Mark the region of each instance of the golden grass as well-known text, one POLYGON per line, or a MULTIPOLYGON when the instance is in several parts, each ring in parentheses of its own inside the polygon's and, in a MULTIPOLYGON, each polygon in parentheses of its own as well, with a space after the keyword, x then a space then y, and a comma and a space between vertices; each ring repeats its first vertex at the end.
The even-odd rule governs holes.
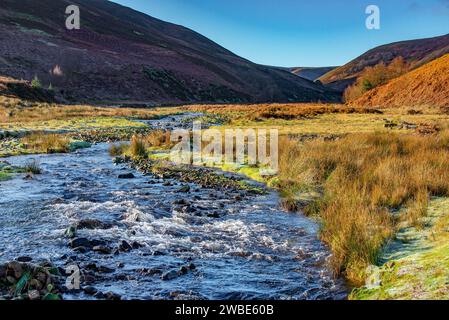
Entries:
POLYGON ((172 144, 170 138, 170 131, 159 130, 155 130, 146 135, 142 136, 142 139, 146 145, 146 146, 151 147, 162 147, 167 148, 171 146, 172 144))
POLYGON ((55 120, 63 120, 79 118, 94 117, 128 117, 138 119, 151 119, 160 115, 173 113, 173 109, 167 108, 124 108, 102 107, 83 105, 64 105, 41 103, 32 103, 15 99, 0 97, 0 123, 16 123, 21 122, 25 123, 29 122, 55 120))
POLYGON ((70 148, 70 139, 64 135, 58 134, 54 134, 37 133, 26 136, 20 140, 23 145, 25 149, 31 150, 35 153, 64 153, 69 152, 70 148))
POLYGON ((127 143, 122 143, 118 144, 112 144, 109 149, 109 154, 112 156, 120 156, 126 152, 129 148, 129 144, 127 143))
POLYGON ((356 108, 350 107, 340 104, 324 104, 302 103, 292 103, 288 104, 257 104, 235 105, 195 105, 182 107, 184 109, 193 112, 203 112, 228 116, 231 120, 240 119, 258 121, 266 119, 281 119, 285 120, 304 119, 314 117, 325 114, 344 114, 367 113, 382 113, 377 110, 365 108, 356 108))
POLYGON ((139 137, 135 136, 133 136, 128 150, 127 152, 134 158, 146 158, 147 156, 146 145, 143 139, 139 137))
POLYGON ((290 201, 290 206, 296 194, 313 190, 319 191, 322 196, 308 203, 304 209, 307 214, 318 214, 322 221, 321 237, 330 247, 333 253, 332 264, 336 274, 344 273, 353 284, 360 285, 364 280, 364 271, 367 266, 375 263, 385 241, 394 234, 397 220, 391 212, 404 206, 408 207, 408 213, 401 217, 413 223, 418 220, 418 216, 424 215, 428 196, 449 196, 449 131, 446 130, 435 136, 404 135, 388 133, 353 134, 336 141, 312 141, 301 144, 291 139, 283 139, 280 143, 280 171, 277 184, 281 191, 290 201))

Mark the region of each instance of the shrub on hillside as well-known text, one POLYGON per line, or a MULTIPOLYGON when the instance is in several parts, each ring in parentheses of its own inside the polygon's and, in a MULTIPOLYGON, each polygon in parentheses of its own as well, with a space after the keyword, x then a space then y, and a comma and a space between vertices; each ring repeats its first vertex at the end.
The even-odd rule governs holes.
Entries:
POLYGON ((33 80, 32 79, 31 84, 32 88, 38 89, 42 88, 42 84, 37 76, 35 76, 33 80))
POLYGON ((355 100, 362 96, 366 92, 386 83, 390 80, 396 78, 400 76, 409 70, 409 66, 402 57, 397 57, 388 65, 382 62, 372 67, 366 67, 357 79, 356 83, 346 89, 344 93, 344 98, 346 102, 350 102, 355 100))

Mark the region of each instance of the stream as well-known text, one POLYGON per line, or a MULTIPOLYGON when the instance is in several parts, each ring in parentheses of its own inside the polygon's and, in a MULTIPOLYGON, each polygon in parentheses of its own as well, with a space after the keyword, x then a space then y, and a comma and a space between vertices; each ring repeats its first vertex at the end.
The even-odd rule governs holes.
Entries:
MULTIPOLYGON (((43 172, 32 179, 25 179, 25 175, 18 175, 12 180, 0 182, 0 264, 27 255, 35 262, 45 260, 63 268, 74 264, 80 267, 82 273, 81 286, 92 286, 99 292, 112 292, 124 299, 284 299, 345 299, 347 289, 341 279, 335 279, 326 264, 330 254, 317 237, 318 225, 300 214, 290 214, 280 210, 278 196, 274 191, 264 195, 239 196, 233 193, 204 188, 191 183, 189 192, 178 192, 186 183, 141 174, 126 164, 114 165, 108 152, 109 144, 101 143, 69 154, 27 155, 3 159, 14 165, 23 165, 32 159, 38 161, 43 172), (71 225, 78 225, 76 238, 94 240, 110 250, 74 250, 65 232, 71 225), (134 174, 133 179, 119 179, 120 174, 134 174)), ((63 294, 64 299, 100 299, 80 290, 63 294)), ((155 128, 167 128, 170 121, 178 123, 180 118, 170 118, 149 122, 155 128)))

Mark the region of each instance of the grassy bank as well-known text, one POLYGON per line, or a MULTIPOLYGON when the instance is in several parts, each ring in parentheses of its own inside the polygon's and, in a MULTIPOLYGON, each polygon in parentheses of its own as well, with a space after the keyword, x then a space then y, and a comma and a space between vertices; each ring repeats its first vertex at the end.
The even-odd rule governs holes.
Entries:
POLYGON ((66 105, 31 102, 10 98, 5 98, 0 95, 0 123, 4 124, 11 123, 21 123, 38 122, 60 120, 66 120, 89 118, 116 118, 149 119, 163 115, 173 113, 173 110, 169 108, 117 108, 82 105, 66 105))
POLYGON ((67 153, 72 152, 78 149, 90 147, 92 144, 82 141, 75 140, 67 135, 63 134, 34 133, 25 136, 22 138, 16 138, 0 141, 0 157, 4 157, 20 155, 33 154, 67 153))
POLYGON ((391 133, 353 134, 336 141, 312 141, 300 144, 293 140, 285 140, 280 145, 280 169, 278 187, 286 198, 293 202, 298 193, 315 191, 321 195, 313 201, 304 204, 303 209, 306 214, 318 215, 322 222, 321 238, 329 245, 333 253, 332 265, 337 274, 343 273, 354 285, 362 285, 366 277, 365 268, 376 263, 385 242, 394 235, 398 222, 405 221, 412 225, 418 225, 421 217, 427 213, 425 209, 430 196, 449 196, 449 130, 433 136, 402 135, 391 133), (405 207, 407 211, 395 216, 393 212, 405 207))

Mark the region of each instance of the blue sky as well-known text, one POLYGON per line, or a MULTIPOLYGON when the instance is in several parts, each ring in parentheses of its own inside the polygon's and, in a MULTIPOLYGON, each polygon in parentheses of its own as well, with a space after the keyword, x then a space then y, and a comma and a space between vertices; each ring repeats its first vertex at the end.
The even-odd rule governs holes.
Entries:
POLYGON ((113 1, 143 12, 160 19, 188 27, 202 34, 235 53, 256 63, 281 66, 320 66, 341 65, 376 46, 402 40, 430 37, 449 33, 449 0, 273 0, 115 0, 113 1), (379 6, 381 13, 381 30, 368 30, 365 26, 366 15, 365 10, 370 3, 379 6))

